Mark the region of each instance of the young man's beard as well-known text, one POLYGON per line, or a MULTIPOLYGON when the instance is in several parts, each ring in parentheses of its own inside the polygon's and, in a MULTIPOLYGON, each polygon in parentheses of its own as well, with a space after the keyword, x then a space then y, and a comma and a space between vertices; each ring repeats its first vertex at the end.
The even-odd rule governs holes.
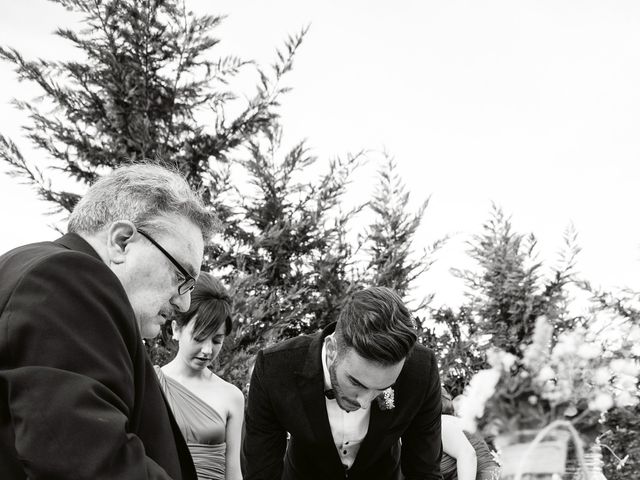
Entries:
POLYGON ((335 393, 335 399, 338 405, 342 410, 349 411, 353 411, 361 408, 359 404, 355 401, 348 399, 345 403, 345 397, 342 390, 339 385, 337 377, 337 369, 338 359, 336 358, 331 365, 328 366, 330 378, 331 387, 335 393))

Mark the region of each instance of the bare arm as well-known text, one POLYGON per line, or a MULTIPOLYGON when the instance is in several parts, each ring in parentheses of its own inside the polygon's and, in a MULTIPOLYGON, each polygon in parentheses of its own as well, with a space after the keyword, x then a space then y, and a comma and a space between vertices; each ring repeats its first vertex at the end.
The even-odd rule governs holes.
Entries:
POLYGON ((458 480, 476 480, 477 460, 475 450, 464 434, 461 424, 459 419, 450 415, 442 415, 442 443, 444 452, 456 459, 457 474, 458 480))
POLYGON ((233 385, 229 385, 231 404, 228 414, 226 426, 226 459, 225 480, 242 480, 242 476, 240 464, 241 434, 244 412, 244 397, 241 391, 233 385))

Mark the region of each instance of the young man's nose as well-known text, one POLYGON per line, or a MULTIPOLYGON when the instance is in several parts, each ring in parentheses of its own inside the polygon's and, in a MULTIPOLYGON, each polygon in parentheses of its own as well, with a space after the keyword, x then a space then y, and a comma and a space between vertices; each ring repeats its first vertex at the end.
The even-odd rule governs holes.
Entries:
POLYGON ((360 404, 361 408, 368 408, 371 403, 377 397, 380 392, 376 390, 366 390, 356 395, 356 401, 360 404))

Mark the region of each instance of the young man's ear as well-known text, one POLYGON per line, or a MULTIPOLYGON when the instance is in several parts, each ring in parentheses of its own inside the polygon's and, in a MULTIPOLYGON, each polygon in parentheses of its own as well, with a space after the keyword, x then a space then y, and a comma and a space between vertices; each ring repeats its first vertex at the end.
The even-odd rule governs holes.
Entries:
POLYGON ((330 366, 334 362, 337 357, 338 352, 337 349, 337 342, 333 336, 329 336, 326 340, 326 356, 327 362, 330 366))
POLYGON ((112 223, 107 232, 106 246, 110 261, 116 264, 124 263, 128 245, 134 240, 137 230, 131 221, 117 221, 112 223))

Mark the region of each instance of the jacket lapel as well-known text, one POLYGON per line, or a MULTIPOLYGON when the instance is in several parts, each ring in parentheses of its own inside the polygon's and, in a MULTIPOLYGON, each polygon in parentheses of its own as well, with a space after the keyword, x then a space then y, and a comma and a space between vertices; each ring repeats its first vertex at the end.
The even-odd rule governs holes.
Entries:
POLYGON ((379 448, 384 437, 388 435, 389 430, 396 416, 396 409, 382 411, 379 407, 376 399, 371 403, 369 424, 367 433, 356 456, 352 469, 358 469, 365 465, 367 461, 375 457, 374 452, 379 448))
POLYGON ((315 335, 310 345, 304 365, 297 373, 298 388, 312 432, 318 443, 324 449, 333 452, 332 456, 336 462, 340 461, 333 439, 328 418, 324 394, 324 382, 321 358, 321 352, 324 338, 333 331, 334 325, 332 324, 324 330, 315 335))

